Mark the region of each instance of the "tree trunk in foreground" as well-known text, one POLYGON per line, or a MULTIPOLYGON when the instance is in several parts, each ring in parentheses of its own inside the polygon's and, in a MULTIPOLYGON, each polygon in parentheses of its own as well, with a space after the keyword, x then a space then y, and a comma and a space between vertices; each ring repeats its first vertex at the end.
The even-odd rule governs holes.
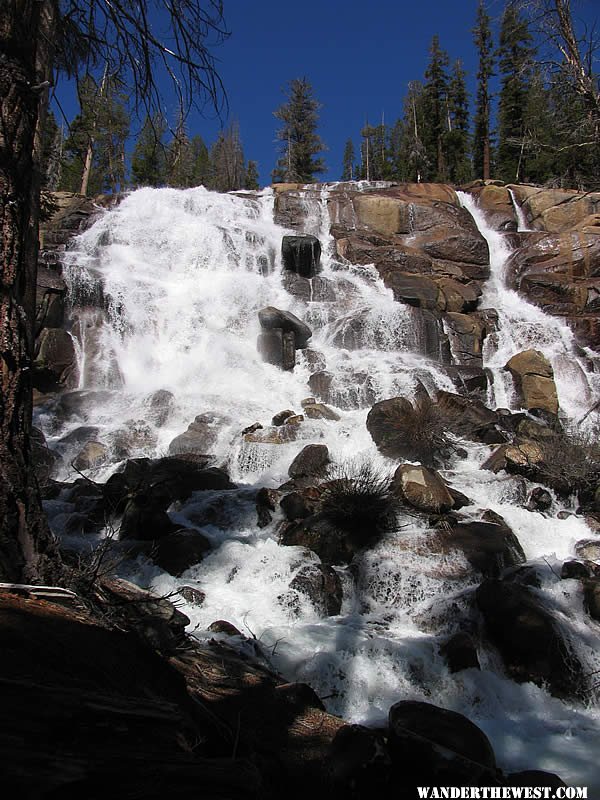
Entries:
POLYGON ((44 90, 39 88, 40 76, 47 77, 48 64, 41 64, 47 47, 37 47, 40 34, 52 18, 53 3, 33 0, 3 0, 0 20, 0 111, 0 238, 1 260, 0 285, 0 581, 37 582, 49 578, 56 558, 56 550, 42 509, 39 491, 32 466, 31 449, 33 330, 38 239, 39 180, 33 157, 38 112, 44 90))

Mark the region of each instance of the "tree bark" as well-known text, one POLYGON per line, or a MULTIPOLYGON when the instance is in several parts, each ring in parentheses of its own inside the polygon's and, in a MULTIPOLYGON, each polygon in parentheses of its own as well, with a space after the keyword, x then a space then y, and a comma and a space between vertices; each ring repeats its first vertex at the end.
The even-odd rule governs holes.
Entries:
POLYGON ((0 115, 0 243, 1 253, 0 300, 0 580, 34 582, 48 578, 57 562, 54 541, 48 529, 32 465, 31 450, 33 330, 37 265, 39 207, 39 175, 34 162, 34 146, 39 109, 44 97, 44 88, 39 86, 47 77, 49 65, 44 62, 45 45, 38 46, 40 32, 47 35, 45 27, 53 21, 53 0, 4 0, 0 23, 0 115))

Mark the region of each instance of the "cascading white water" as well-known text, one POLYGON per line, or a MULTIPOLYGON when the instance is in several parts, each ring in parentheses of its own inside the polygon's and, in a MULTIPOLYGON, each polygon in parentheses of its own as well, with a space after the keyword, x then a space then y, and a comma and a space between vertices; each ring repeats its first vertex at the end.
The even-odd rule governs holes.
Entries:
POLYGON ((531 230, 528 226, 527 220, 524 212, 522 206, 518 203, 513 190, 509 188, 508 190, 515 213, 516 218, 517 222, 517 232, 527 232, 531 230))
MULTIPOLYGON (((258 485, 279 485, 296 453, 308 442, 326 442, 335 461, 366 459, 389 472, 397 465, 377 453, 365 426, 367 409, 376 399, 414 393, 417 377, 432 387, 453 389, 439 366, 417 354, 413 310, 395 302, 372 268, 338 263, 333 259, 325 190, 313 199, 304 231, 318 234, 323 246, 323 269, 319 277, 330 282, 336 299, 304 302, 284 291, 278 254, 284 229, 273 223, 273 195, 268 191, 257 197, 213 194, 201 188, 186 191, 146 189, 133 193, 80 237, 71 253, 68 274, 75 297, 89 297, 102 285, 107 312, 88 354, 83 388, 111 390, 95 398, 92 420, 105 440, 128 420, 147 419, 147 397, 156 389, 168 389, 175 395, 176 409, 166 426, 156 429, 157 443, 140 452, 158 454, 202 411, 225 416, 216 456, 228 464, 235 481, 258 485), (309 346, 323 355, 339 400, 341 421, 305 421, 298 442, 282 445, 243 445, 239 432, 254 420, 268 424, 274 413, 286 408, 300 411, 300 401, 308 395, 308 367, 302 362, 290 373, 264 363, 256 352, 257 311, 268 304, 289 310, 310 322, 314 332, 309 346), (368 393, 356 392, 358 382, 368 382, 368 393)), ((353 721, 380 722, 398 699, 421 699, 465 713, 489 734, 502 769, 545 768, 558 772, 569 782, 591 787, 597 784, 592 754, 600 747, 600 716, 597 707, 559 701, 532 684, 517 685, 505 676, 496 654, 482 650, 481 669, 451 674, 439 651, 440 642, 471 618, 467 594, 480 580, 459 552, 441 553, 424 523, 401 517, 398 529, 361 557, 355 571, 338 569, 345 590, 341 615, 324 618, 305 596, 290 589, 291 580, 317 557, 298 547, 281 547, 276 540, 276 523, 260 530, 247 489, 229 495, 225 507, 218 492, 200 492, 172 515, 175 521, 200 526, 214 547, 205 560, 177 579, 142 561, 134 578, 164 594, 182 585, 198 586, 207 596, 202 606, 184 605, 197 636, 219 617, 256 636, 262 649, 287 679, 310 682, 331 711, 353 721), (212 524, 205 523, 207 506, 218 509, 212 524)), ((554 611, 575 638, 574 645, 591 672, 600 666, 597 624, 585 622, 579 590, 574 581, 559 581, 551 569, 573 552, 574 542, 591 534, 580 518, 550 519, 513 505, 519 481, 479 470, 484 448, 472 447, 450 476, 454 485, 474 500, 463 512, 478 520, 484 507, 501 513, 513 527, 529 559, 544 564, 544 588, 554 611)), ((572 357, 572 336, 556 323, 502 287, 502 268, 508 253, 502 238, 490 231, 468 197, 462 198, 491 246, 492 274, 482 305, 497 307, 501 327, 495 349, 486 350, 487 365, 495 372, 495 403, 509 405, 509 386, 501 382, 502 368, 513 353, 530 346, 545 350, 555 366, 561 404, 569 413, 585 406, 566 379, 561 359, 572 357)))
MULTIPOLYGON (((490 277, 485 286, 479 307, 495 309, 498 314, 498 330, 486 341, 484 349, 484 365, 491 370, 494 378, 489 403, 491 407, 514 408, 513 387, 511 376, 503 368, 513 355, 526 349, 537 349, 543 352, 552 365, 561 408, 568 417, 577 420, 582 418, 592 406, 599 387, 598 376, 588 372, 582 357, 578 355, 573 332, 564 322, 545 313, 506 286, 505 269, 512 249, 505 235, 492 229, 486 222, 484 213, 477 205, 472 195, 458 191, 460 202, 470 213, 489 246, 490 258, 490 277)), ((590 353, 588 359, 596 360, 596 356, 590 353)))

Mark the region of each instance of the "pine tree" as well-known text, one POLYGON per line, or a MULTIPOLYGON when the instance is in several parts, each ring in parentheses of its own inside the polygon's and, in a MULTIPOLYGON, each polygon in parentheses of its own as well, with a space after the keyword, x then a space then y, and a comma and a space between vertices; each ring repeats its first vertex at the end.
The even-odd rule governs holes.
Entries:
POLYGON ((324 160, 317 155, 326 148, 316 130, 320 105, 314 97, 312 86, 305 78, 291 80, 287 88, 287 102, 283 104, 274 112, 274 116, 283 123, 276 135, 280 145, 281 155, 272 174, 274 182, 296 182, 309 183, 315 181, 315 176, 325 171, 324 160))
POLYGON ((130 117, 127 108, 127 98, 113 78, 107 76, 97 101, 97 111, 95 145, 95 169, 100 173, 103 191, 115 193, 124 189, 126 184, 127 173, 125 153, 125 145, 129 136, 130 126, 130 117))
POLYGON ((480 0, 477 11, 477 17, 476 26, 473 31, 475 44, 479 54, 478 80, 474 126, 473 155, 473 168, 475 175, 488 180, 491 174, 491 152, 492 148, 491 131, 491 94, 489 86, 490 79, 494 76, 494 54, 492 34, 490 25, 491 21, 485 7, 484 0, 480 0))
POLYGON ((344 148, 343 161, 343 167, 341 179, 343 181, 355 180, 355 155, 354 146, 352 140, 348 139, 344 148))
POLYGON ((184 115, 180 111, 178 122, 173 137, 166 147, 166 179, 169 186, 176 188, 188 188, 193 185, 193 159, 191 143, 187 131, 184 115))
POLYGON ((426 125, 423 131, 423 141, 431 166, 436 165, 428 173, 428 179, 443 182, 447 180, 447 169, 445 151, 445 135, 448 130, 448 77, 446 72, 449 62, 448 54, 441 48, 438 35, 434 35, 430 48, 430 61, 425 73, 425 79, 423 100, 426 125))
POLYGON ((468 97, 465 81, 465 74, 461 61, 457 59, 453 66, 448 92, 448 132, 445 138, 447 157, 448 178, 451 182, 461 184, 471 179, 472 169, 469 154, 469 120, 468 97))
POLYGON ((426 124, 424 94, 423 84, 417 81, 413 81, 408 84, 408 90, 404 102, 404 112, 402 120, 399 124, 394 136, 397 143, 394 158, 394 175, 398 180, 410 182, 420 182, 426 179, 430 171, 430 163, 423 139, 423 134, 426 124))
POLYGON ((99 86, 91 75, 84 76, 78 86, 80 112, 71 123, 64 147, 64 158, 62 166, 61 189, 86 194, 97 194, 101 192, 116 192, 124 187, 126 170, 125 157, 125 143, 129 134, 130 122, 124 95, 120 92, 116 82, 105 74, 99 86))
POLYGON ((227 129, 221 131, 210 152, 211 175, 209 187, 221 192, 233 191, 244 187, 245 181, 245 159, 239 131, 239 126, 237 122, 233 122, 227 129))
POLYGON ((42 143, 40 159, 41 187, 50 191, 55 191, 60 184, 63 146, 64 146, 62 129, 58 127, 55 116, 52 111, 49 111, 45 120, 42 133, 42 143))
POLYGON ((244 188, 248 190, 259 190, 259 179, 258 166, 257 162, 253 160, 249 160, 246 166, 244 188))
MULTIPOLYGON (((98 104, 99 88, 92 76, 87 74, 78 82, 78 92, 80 111, 71 122, 65 142, 61 176, 60 188, 67 191, 80 192, 89 152, 93 152, 93 143, 96 132, 96 122, 98 114, 98 104)), ((87 185, 85 188, 89 194, 96 194, 101 191, 102 183, 101 176, 94 171, 91 160, 89 164, 87 185)))
POLYGON ((551 99, 550 91, 546 85, 540 67, 534 67, 528 93, 523 119, 523 133, 524 167, 522 171, 521 179, 528 182, 543 183, 551 179, 557 166, 555 157, 554 146, 559 144, 560 140, 550 103, 551 99))
POLYGON ((405 143, 407 135, 406 126, 406 119, 398 118, 390 129, 389 144, 390 180, 405 181, 411 180, 408 176, 408 166, 406 162, 405 143))
POLYGON ((166 181, 166 164, 165 147, 163 139, 166 131, 166 123, 161 114, 153 117, 147 116, 136 142, 132 157, 131 168, 134 185, 156 187, 164 185, 166 181))
POLYGON ((505 9, 502 19, 498 52, 501 83, 498 111, 498 129, 499 137, 497 161, 497 171, 500 178, 506 182, 518 181, 525 172, 524 157, 525 118, 531 75, 531 66, 534 50, 527 22, 515 5, 509 4, 505 9))
POLYGON ((211 169, 210 158, 208 149, 201 135, 197 134, 192 137, 190 144, 191 170, 191 186, 207 185, 210 181, 211 169))
POLYGON ((375 172, 374 161, 374 142, 376 130, 375 126, 370 125, 367 119, 364 127, 360 130, 361 140, 361 164, 359 173, 360 179, 369 181, 377 179, 374 176, 375 172))

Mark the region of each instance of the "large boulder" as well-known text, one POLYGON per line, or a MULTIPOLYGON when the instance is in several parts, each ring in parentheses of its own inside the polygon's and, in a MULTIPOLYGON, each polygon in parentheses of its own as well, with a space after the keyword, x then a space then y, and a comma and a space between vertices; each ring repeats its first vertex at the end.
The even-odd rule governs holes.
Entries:
POLYGON ((66 388, 72 388, 77 385, 77 359, 73 340, 68 332, 60 328, 44 328, 41 333, 36 344, 36 354, 33 366, 33 381, 35 388, 42 392, 55 391, 66 388))
POLYGON ((36 292, 36 336, 40 333, 43 328, 62 328, 65 317, 65 297, 67 290, 66 283, 60 274, 54 270, 39 265, 37 273, 36 292))
POLYGON ((284 236, 282 240, 282 260, 284 269, 292 272, 306 278, 311 278, 316 275, 319 269, 321 252, 321 246, 319 240, 315 237, 311 235, 296 235, 294 236, 284 236))
POLYGON ((88 441, 76 456, 73 462, 73 466, 78 470, 88 470, 106 463, 109 459, 109 451, 106 445, 101 442, 95 441, 88 441))
POLYGON ((292 478, 296 478, 308 476, 313 476, 322 474, 326 466, 330 463, 329 453, 327 445, 311 444, 305 446, 292 461, 288 470, 288 475, 292 478))
POLYGON ((272 306, 269 306, 262 309, 258 312, 259 321, 262 329, 269 331, 276 329, 280 329, 285 333, 294 333, 295 349, 305 348, 312 335, 312 332, 309 326, 293 314, 287 311, 278 309, 272 306))
POLYGON ((211 452, 217 443, 221 429, 225 425, 230 421, 227 417, 210 412, 206 412, 197 416, 185 432, 172 439, 168 449, 169 455, 178 455, 188 453, 200 454, 204 455, 211 452))
POLYGON ((560 233, 539 233, 523 234, 527 237, 513 253, 507 265, 507 277, 511 286, 533 303, 548 313, 559 316, 572 328, 581 344, 599 348, 600 344, 600 327, 598 323, 598 299, 600 291, 600 219, 590 218, 581 230, 575 229, 560 233))
POLYGON ((497 580, 485 580, 476 591, 477 605, 482 614, 487 634, 501 654, 506 670, 512 679, 518 682, 532 682, 545 687, 553 694, 559 697, 583 697, 586 691, 585 672, 583 666, 564 638, 550 611, 540 601, 534 590, 517 583, 508 583, 497 580))
POLYGON ((552 415, 557 415, 559 406, 558 397, 552 367, 544 354, 537 350, 532 349, 518 353, 509 360, 505 367, 512 375, 523 406, 531 412, 545 412, 552 415))
POLYGON ((454 524, 449 530, 440 532, 443 549, 460 549, 473 568, 487 577, 497 578, 508 568, 517 566, 525 562, 525 555, 517 537, 501 517, 491 515, 482 521, 465 522, 454 524))
POLYGON ((507 187, 491 183, 474 188, 469 192, 477 198, 477 205, 484 213, 487 222, 495 231, 517 231, 517 223, 515 211, 510 193, 507 187))
POLYGON ((399 772, 398 780, 406 786, 419 785, 434 785, 492 786, 499 785, 495 757, 492 746, 483 731, 462 714, 420 701, 401 701, 391 706, 388 717, 389 733, 389 751, 399 772))
POLYGON ((394 475, 393 484, 394 489, 403 500, 418 510, 429 513, 438 514, 449 510, 454 507, 454 500, 444 482, 436 471, 428 469, 420 465, 403 464, 399 466, 394 475))
POLYGON ((376 403, 371 409, 367 417, 366 426, 378 449, 386 456, 420 462, 427 466, 442 465, 449 455, 448 442, 446 435, 447 428, 442 418, 438 415, 436 405, 426 397, 417 399, 414 405, 404 397, 395 397, 376 403))
POLYGON ((533 228, 557 234, 568 231, 576 227, 597 211, 600 200, 600 192, 582 193, 574 190, 556 189, 537 189, 525 191, 525 187, 513 187, 515 194, 523 197, 522 206, 529 219, 533 228))
POLYGON ((156 542, 151 554, 154 562, 160 567, 174 576, 179 576, 189 568, 199 563, 210 549, 210 542, 200 533, 193 530, 179 530, 162 537, 156 542))
POLYGON ((311 564, 301 569, 290 583, 290 588, 295 590, 307 596, 318 611, 325 616, 332 616, 340 614, 343 596, 343 592, 340 578, 332 567, 322 564, 311 564))
POLYGON ((299 546, 310 550, 318 555, 322 562, 331 565, 340 565, 350 563, 356 553, 361 549, 361 545, 338 526, 334 525, 326 516, 320 513, 315 513, 304 519, 284 524, 280 530, 280 543, 285 546, 299 546))

